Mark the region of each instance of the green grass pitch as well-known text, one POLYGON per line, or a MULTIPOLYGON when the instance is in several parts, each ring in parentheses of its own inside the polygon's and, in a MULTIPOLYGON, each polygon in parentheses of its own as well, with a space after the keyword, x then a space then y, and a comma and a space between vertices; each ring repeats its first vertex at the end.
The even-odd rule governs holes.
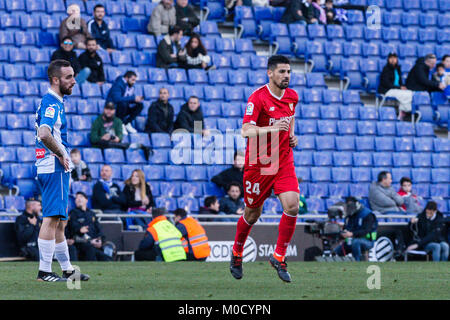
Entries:
MULTIPOLYGON (((292 262, 287 265, 294 282, 289 284, 283 283, 278 277, 275 270, 266 262, 244 263, 244 279, 236 280, 230 275, 228 263, 208 263, 186 262, 171 263, 143 262, 119 262, 115 263, 89 262, 76 262, 82 272, 89 274, 92 278, 87 282, 82 282, 80 290, 69 290, 65 283, 43 283, 35 280, 38 264, 30 262, 0 262, 0 300, 17 299, 44 299, 48 300, 83 299, 135 299, 206 300, 227 299, 258 300, 345 299, 450 299, 450 263, 414 262, 396 262, 375 264, 380 267, 381 288, 368 290, 367 279, 372 275, 367 273, 367 266, 374 264, 369 262, 355 263, 348 262, 342 263, 292 262)), ((53 262, 53 270, 61 274, 59 265, 53 262)))

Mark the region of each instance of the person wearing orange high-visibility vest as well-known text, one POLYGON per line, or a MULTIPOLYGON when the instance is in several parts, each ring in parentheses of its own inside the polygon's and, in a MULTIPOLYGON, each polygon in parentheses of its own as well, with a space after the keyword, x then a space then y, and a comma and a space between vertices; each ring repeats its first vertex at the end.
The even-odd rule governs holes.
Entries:
POLYGON ((205 261, 210 254, 211 249, 208 243, 208 239, 204 229, 197 220, 192 217, 188 216, 186 211, 181 208, 174 211, 174 219, 175 225, 182 234, 181 240, 186 253, 188 261, 205 261))

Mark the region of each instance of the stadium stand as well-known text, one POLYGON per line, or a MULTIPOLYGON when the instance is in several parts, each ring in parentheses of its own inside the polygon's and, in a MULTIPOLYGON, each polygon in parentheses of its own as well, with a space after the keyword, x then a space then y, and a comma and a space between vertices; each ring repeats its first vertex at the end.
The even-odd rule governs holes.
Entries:
MULTIPOLYGON (((155 59, 159 38, 146 34, 146 25, 155 3, 140 1, 107 1, 107 21, 117 50, 111 53, 102 52, 107 82, 101 87, 87 83, 76 87, 66 103, 71 147, 81 149, 84 160, 91 165, 94 181, 99 178, 98 167, 104 163, 119 164, 114 181, 122 183, 131 174, 128 165, 143 169, 152 187, 157 205, 167 206, 170 212, 180 205, 195 214, 208 194, 224 195, 210 182, 211 168, 206 164, 177 164, 172 161, 171 152, 174 147, 169 136, 156 133, 142 140, 155 151, 147 162, 140 152, 92 149, 88 138, 91 124, 103 107, 107 92, 115 78, 128 70, 137 70, 139 77, 136 89, 142 92, 147 102, 155 100, 162 85, 169 88, 171 102, 178 113, 181 104, 193 93, 200 98, 207 128, 217 129, 223 133, 240 128, 247 99, 254 89, 266 83, 266 57, 257 54, 253 43, 270 44, 271 54, 280 53, 305 62, 307 74, 297 72, 292 75, 291 87, 298 91, 300 99, 296 115, 299 144, 294 151, 296 172, 303 182, 300 186, 311 212, 325 213, 332 201, 351 194, 367 200, 368 185, 382 168, 394 172, 394 184, 403 176, 411 177, 422 201, 437 198, 442 210, 447 212, 450 205, 450 140, 436 135, 434 130, 437 126, 448 127, 450 104, 444 96, 422 92, 414 94, 413 107, 419 114, 419 121, 414 124, 398 121, 395 108, 388 106, 377 109, 364 104, 360 96, 375 93, 379 74, 390 51, 397 51, 405 78, 416 58, 430 52, 437 54, 438 61, 445 54, 450 54, 449 32, 440 30, 450 25, 450 8, 447 1, 417 1, 422 7, 412 7, 408 1, 376 1, 385 5, 387 10, 382 19, 383 29, 379 32, 366 26, 364 16, 360 11, 348 12, 349 23, 341 25, 287 25, 278 23, 283 10, 269 7, 237 7, 233 23, 236 39, 221 36, 219 26, 226 19, 222 1, 199 1, 203 20, 197 28, 216 68, 207 73, 203 70, 157 69, 155 59), (335 76, 341 81, 341 89, 329 88, 324 77, 335 76)), ((33 118, 41 96, 47 89, 46 70, 51 54, 58 46, 58 28, 66 8, 64 1, 45 0, 41 1, 7 1, 0 8, 0 146, 0 168, 4 171, 3 183, 18 184, 20 194, 2 197, 2 208, 22 210, 24 199, 33 194, 34 182, 33 167, 34 125, 33 118)), ((79 2, 83 19, 89 21, 95 1, 79 2)), ((142 134, 147 114, 148 106, 132 125, 142 134)), ((90 183, 72 184, 71 194, 83 189, 90 195, 90 183)), ((245 146, 235 138, 240 131, 234 131, 230 150, 245 146)), ((279 205, 266 204, 265 213, 281 212, 279 205)), ((227 159, 224 155, 217 167, 222 167, 227 159)))

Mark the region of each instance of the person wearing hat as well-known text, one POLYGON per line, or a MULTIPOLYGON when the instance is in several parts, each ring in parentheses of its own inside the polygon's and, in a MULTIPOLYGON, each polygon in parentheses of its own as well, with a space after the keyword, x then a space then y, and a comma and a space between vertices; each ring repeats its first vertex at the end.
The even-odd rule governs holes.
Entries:
POLYGON ((424 57, 418 58, 415 64, 409 73, 406 82, 406 86, 409 90, 416 91, 426 91, 431 92, 436 91, 440 91, 445 89, 445 84, 435 80, 431 77, 430 70, 432 70, 436 65, 437 60, 435 54, 428 54, 424 57))
POLYGON ((77 192, 75 198, 76 207, 70 211, 70 218, 68 226, 71 234, 74 235, 75 245, 80 256, 84 261, 110 261, 113 259, 102 251, 102 247, 105 237, 102 231, 101 226, 94 212, 87 207, 88 199, 87 195, 83 192, 77 192))
POLYGON ((116 148, 127 149, 130 145, 127 143, 122 143, 123 133, 123 124, 121 119, 115 116, 115 104, 112 102, 108 102, 104 108, 103 114, 99 115, 92 125, 90 134, 90 138, 91 144, 95 147, 102 148, 116 148))
POLYGON ((412 108, 412 100, 413 92, 405 87, 403 83, 402 76, 401 68, 398 62, 398 57, 396 53, 392 52, 388 54, 387 63, 384 67, 380 76, 379 86, 378 89, 378 93, 383 94, 387 97, 392 97, 396 99, 399 103, 399 110, 400 112, 399 119, 402 120, 407 112, 411 112, 412 108))

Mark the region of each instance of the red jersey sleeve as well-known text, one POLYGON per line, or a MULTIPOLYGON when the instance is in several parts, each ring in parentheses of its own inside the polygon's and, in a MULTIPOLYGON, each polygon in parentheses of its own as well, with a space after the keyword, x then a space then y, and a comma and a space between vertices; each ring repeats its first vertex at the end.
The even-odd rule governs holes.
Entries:
POLYGON ((243 124, 248 123, 252 123, 250 124, 256 125, 262 108, 259 97, 259 91, 255 91, 249 98, 246 108, 243 120, 243 124))

